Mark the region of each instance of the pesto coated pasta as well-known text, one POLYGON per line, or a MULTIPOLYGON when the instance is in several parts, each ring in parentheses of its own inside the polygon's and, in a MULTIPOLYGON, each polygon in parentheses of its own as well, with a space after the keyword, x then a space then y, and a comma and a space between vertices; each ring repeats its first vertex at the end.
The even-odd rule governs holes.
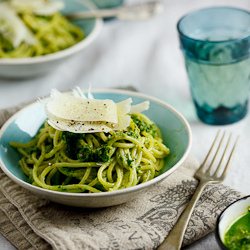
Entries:
POLYGON ((130 126, 121 131, 111 131, 107 133, 102 132, 77 134, 70 132, 57 130, 50 126, 46 121, 35 138, 26 144, 13 142, 9 142, 11 146, 16 148, 22 155, 22 159, 18 162, 22 170, 32 184, 49 190, 78 193, 85 192, 92 193, 107 191, 113 191, 134 186, 152 179, 157 176, 164 164, 164 158, 168 155, 170 151, 163 143, 161 133, 158 127, 149 118, 142 114, 131 114, 131 119, 130 126))
POLYGON ((85 35, 81 29, 75 25, 69 22, 64 16, 59 13, 56 13, 50 16, 43 16, 35 15, 27 13, 22 13, 24 14, 19 14, 19 16, 34 36, 35 42, 34 44, 29 44, 23 41, 16 49, 11 42, 0 33, 0 58, 23 58, 32 57, 50 54, 58 51, 63 50, 74 45, 84 39, 85 35))

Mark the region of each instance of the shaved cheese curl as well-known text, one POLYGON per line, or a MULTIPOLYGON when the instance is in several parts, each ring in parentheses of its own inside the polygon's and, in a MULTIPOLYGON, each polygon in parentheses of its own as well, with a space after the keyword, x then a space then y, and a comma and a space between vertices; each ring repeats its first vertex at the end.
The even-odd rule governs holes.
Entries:
POLYGON ((129 114, 141 113, 142 112, 149 109, 149 105, 150 103, 149 101, 145 101, 145 102, 140 103, 131 107, 131 111, 130 109, 129 114))
POLYGON ((117 113, 117 108, 115 103, 111 100, 107 100, 85 99, 65 94, 63 94, 56 90, 53 90, 51 93, 52 100, 48 102, 47 107, 50 113, 58 117, 65 119, 80 121, 103 121, 116 123, 118 122, 117 113))

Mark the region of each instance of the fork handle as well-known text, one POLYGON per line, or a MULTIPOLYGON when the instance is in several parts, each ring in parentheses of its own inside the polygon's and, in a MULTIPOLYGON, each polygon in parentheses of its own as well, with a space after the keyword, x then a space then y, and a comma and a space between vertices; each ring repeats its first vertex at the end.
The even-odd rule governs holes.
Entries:
POLYGON ((91 12, 84 11, 80 12, 72 13, 65 16, 70 20, 81 19, 101 18, 105 18, 114 17, 118 15, 120 10, 120 8, 114 8, 112 9, 105 9, 99 10, 101 9, 91 11, 91 12))
POLYGON ((190 218, 196 204, 201 195, 201 194, 205 187, 209 182, 210 181, 201 181, 198 186, 188 205, 179 218, 177 222, 173 228, 170 232, 167 237, 159 247, 158 250, 179 250, 181 247, 183 239, 184 234, 190 218))

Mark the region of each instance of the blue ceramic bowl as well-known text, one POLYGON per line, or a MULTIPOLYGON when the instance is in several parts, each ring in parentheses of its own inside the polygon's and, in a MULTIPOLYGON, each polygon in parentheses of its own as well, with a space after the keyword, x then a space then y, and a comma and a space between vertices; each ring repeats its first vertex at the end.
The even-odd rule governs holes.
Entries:
POLYGON ((159 176, 145 183, 125 189, 116 191, 92 194, 86 193, 66 193, 53 191, 40 188, 29 184, 27 178, 18 166, 18 162, 21 156, 15 149, 9 146, 9 142, 12 141, 25 143, 31 140, 36 134, 41 126, 47 118, 41 104, 37 102, 30 105, 17 113, 8 120, 2 128, 0 132, 0 164, 4 172, 15 182, 21 186, 35 193, 55 202, 71 206, 90 207, 107 207, 125 202, 135 198, 142 192, 163 180, 180 166, 186 158, 191 148, 192 135, 189 124, 181 114, 169 105, 159 100, 149 96, 135 92, 118 90, 96 90, 92 92, 95 99, 111 99, 117 103, 132 96, 133 105, 142 102, 146 100, 150 100, 150 108, 143 113, 156 123, 161 130, 164 142, 171 152, 167 158, 166 156, 165 164, 159 176))
MULTIPOLYGON (((57 66, 64 62, 70 57, 80 52, 94 42, 100 32, 103 23, 102 19, 90 19, 88 20, 76 20, 72 22, 77 25, 83 30, 86 36, 83 40, 73 46, 61 51, 54 53, 42 56, 26 58, 10 58, 12 59, 4 58, 0 58, 0 76, 8 78, 24 78, 38 76, 43 74, 47 72, 53 71, 57 66)), ((79 11, 86 11, 95 9, 96 7, 93 3, 88 0, 62 0, 65 4, 65 8, 61 11, 63 14, 67 14, 79 11)))

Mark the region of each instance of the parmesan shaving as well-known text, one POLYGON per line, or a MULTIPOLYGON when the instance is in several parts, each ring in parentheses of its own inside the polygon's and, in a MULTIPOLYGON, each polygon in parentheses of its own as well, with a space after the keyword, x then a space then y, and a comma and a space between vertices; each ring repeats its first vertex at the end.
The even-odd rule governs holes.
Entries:
POLYGON ((113 130, 121 130, 127 128, 130 124, 130 116, 128 114, 131 109, 131 106, 132 100, 133 99, 129 98, 116 104, 117 105, 118 123, 112 125, 108 124, 106 125, 111 126, 112 126, 113 130))
POLYGON ((0 33, 7 39, 11 42, 14 48, 20 47, 19 46, 24 40, 27 44, 31 45, 35 44, 35 39, 33 35, 30 30, 26 27, 24 23, 19 17, 15 11, 11 8, 8 2, 2 2, 4 3, 0 3, 0 33))
POLYGON ((116 104, 117 106, 118 117, 119 116, 120 116, 128 114, 131 109, 131 106, 132 100, 133 99, 129 98, 116 104))
POLYGON ((88 99, 94 99, 93 95, 91 93, 91 85, 88 90, 88 99))
POLYGON ((150 103, 149 101, 145 101, 145 102, 140 103, 131 107, 130 111, 127 113, 131 114, 140 113, 144 111, 149 109, 149 105, 150 103))
POLYGON ((14 48, 18 48, 23 41, 29 45, 33 45, 37 42, 32 32, 28 29, 26 25, 23 21, 18 15, 18 13, 31 13, 36 15, 49 16, 54 14, 60 10, 64 9, 64 3, 61 1, 52 2, 45 0, 11 0, 7 2, 0 3, 0 33, 7 39, 11 42, 14 48))
POLYGON ((103 123, 93 122, 82 122, 72 121, 64 119, 60 119, 54 120, 49 119, 48 122, 51 126, 58 130, 63 131, 67 131, 75 133, 85 133, 104 132, 108 132, 112 130, 114 129, 107 126, 103 123))
POLYGON ((116 123, 118 122, 117 113, 117 108, 115 103, 111 100, 84 99, 79 97, 75 97, 70 95, 63 94, 58 91, 55 88, 51 93, 52 100, 47 104, 47 108, 49 112, 58 117, 65 119, 80 121, 104 121, 109 122, 116 123))
POLYGON ((117 130, 121 130, 126 129, 129 125, 130 127, 130 120, 132 118, 128 115, 124 115, 126 116, 119 116, 118 119, 118 123, 114 124, 107 123, 109 124, 106 125, 113 128, 111 129, 115 131, 117 130))
POLYGON ((80 121, 64 119, 56 116, 49 112, 49 111, 45 105, 44 109, 46 114, 49 119, 48 122, 51 126, 58 130, 63 131, 67 131, 77 133, 82 133, 103 132, 108 132, 112 130, 114 126, 114 124, 112 123, 97 121, 96 122, 92 121, 80 121))
POLYGON ((39 99, 44 106, 45 112, 48 118, 48 123, 57 130, 77 133, 109 132, 110 131, 123 130, 130 126, 130 122, 131 118, 129 114, 135 113, 139 113, 149 108, 149 103, 148 101, 132 106, 131 105, 132 101, 131 97, 125 100, 115 104, 112 100, 98 100, 94 98, 89 89, 87 98, 78 86, 73 91, 73 95, 64 94, 55 89, 51 89, 51 100, 46 103, 42 100, 39 99))
POLYGON ((32 13, 37 15, 48 16, 52 15, 61 10, 64 9, 65 6, 63 2, 61 1, 52 2, 45 0, 10 0, 10 4, 13 9, 15 9, 17 13, 32 13))
MULTIPOLYGON (((76 97, 80 97, 86 99, 87 99, 87 98, 82 91, 77 85, 74 90, 73 88, 74 97, 75 96, 76 97)), ((91 99, 90 97, 89 99, 91 99)), ((92 99, 94 99, 93 97, 92 99)))

